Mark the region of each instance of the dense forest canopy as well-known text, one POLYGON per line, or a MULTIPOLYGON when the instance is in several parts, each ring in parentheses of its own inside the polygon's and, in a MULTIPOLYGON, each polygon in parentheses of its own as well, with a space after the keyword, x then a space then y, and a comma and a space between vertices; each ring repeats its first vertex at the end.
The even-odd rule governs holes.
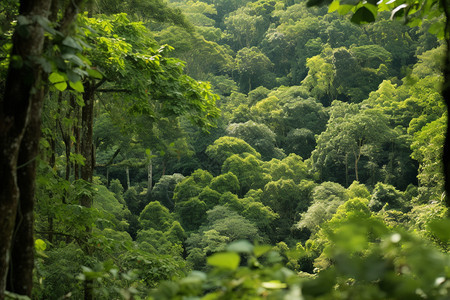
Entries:
POLYGON ((448 121, 446 102, 450 101, 448 1, 423 0, 420 7, 410 1, 384 2, 297 0, 138 0, 124 1, 9 0, 0 2, 0 240, 0 299, 439 299, 450 298, 448 198, 446 194, 448 155, 443 155, 448 121))

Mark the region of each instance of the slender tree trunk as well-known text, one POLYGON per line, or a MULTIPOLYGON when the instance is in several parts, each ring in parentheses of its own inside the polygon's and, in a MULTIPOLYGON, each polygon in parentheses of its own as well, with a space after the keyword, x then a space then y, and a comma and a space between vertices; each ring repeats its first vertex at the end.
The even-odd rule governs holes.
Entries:
POLYGON ((129 170, 129 166, 126 166, 126 170, 125 168, 126 174, 127 190, 131 187, 130 177, 129 170))
MULTIPOLYGON (((80 114, 80 109, 78 105, 74 104, 74 116, 76 121, 74 125, 75 146, 74 150, 76 154, 81 154, 81 135, 80 114)), ((74 162, 74 180, 76 180, 80 179, 80 165, 76 162, 74 162)))
MULTIPOLYGON (((51 168, 53 169, 55 167, 56 163, 56 145, 55 136, 52 135, 50 138, 51 152, 50 156, 51 155, 49 163, 51 168)), ((48 241, 51 243, 53 243, 53 236, 54 238, 53 231, 53 216, 51 213, 48 217, 48 241)), ((56 123, 55 126, 55 130, 56 132, 57 125, 56 123)))
POLYGON ((11 261, 11 267, 8 274, 8 285, 7 289, 18 294, 31 296, 32 284, 32 272, 34 265, 34 224, 35 182, 37 159, 39 152, 39 142, 41 134, 41 117, 44 95, 44 89, 42 88, 32 96, 32 113, 20 147, 17 172, 20 195, 15 225, 12 248, 11 261))
MULTIPOLYGON (((94 97, 94 89, 91 83, 87 82, 85 85, 85 91, 83 95, 84 102, 84 106, 82 107, 81 128, 81 145, 80 147, 81 153, 85 159, 84 166, 81 166, 81 179, 87 182, 92 183, 94 162, 93 159, 93 119, 94 97)), ((92 205, 92 198, 86 195, 80 199, 80 205, 90 208, 92 205)))
POLYGON ((152 189, 152 185, 153 169, 152 159, 151 157, 152 153, 150 151, 150 155, 148 165, 148 178, 147 195, 150 195, 152 189))
MULTIPOLYGON (((94 101, 94 96, 95 86, 89 81, 84 84, 85 91, 83 95, 84 105, 82 108, 81 119, 81 143, 80 147, 81 153, 85 159, 85 163, 81 168, 81 179, 89 183, 92 183, 94 166, 95 163, 93 157, 93 123, 94 101)), ((85 280, 84 285, 84 300, 93 300, 93 280, 85 280)), ((80 205, 88 208, 92 207, 92 199, 90 195, 83 195, 80 200, 80 205)), ((85 250, 89 256, 91 254, 89 249, 85 249, 85 250)), ((86 228, 87 232, 91 232, 92 228, 86 228)))
POLYGON ((167 161, 164 159, 163 158, 162 165, 162 175, 163 177, 166 173, 167 165, 167 161))
MULTIPOLYGON (((11 261, 11 248, 20 194, 17 170, 17 165, 21 143, 31 115, 36 113, 32 110, 39 108, 42 103, 40 87, 42 71, 40 66, 31 61, 31 57, 38 57, 42 54, 44 41, 44 29, 36 22, 31 20, 36 17, 47 17, 50 6, 52 0, 21 0, 19 14, 31 21, 29 25, 17 25, 29 34, 19 34, 17 29, 13 37, 13 47, 11 57, 19 57, 20 60, 11 61, 6 80, 5 91, 0 103, 0 224, 0 299, 4 299, 4 292, 6 287, 7 277, 11 261)), ((21 213, 25 214, 25 218, 29 218, 29 203, 22 203, 20 209, 21 213)), ((21 288, 28 294, 31 289, 31 284, 21 288)), ((24 243, 23 247, 29 249, 30 245, 24 243)), ((20 232, 21 237, 25 232, 20 232)), ((27 270, 30 274, 32 269, 27 270)), ((27 238, 25 243, 29 243, 27 238)))
POLYGON ((446 0, 442 0, 442 2, 446 19, 445 26, 445 38, 447 49, 445 57, 444 70, 444 82, 443 86, 442 95, 444 99, 447 106, 447 129, 446 138, 444 144, 443 161, 444 167, 445 189, 446 195, 445 200, 447 208, 450 208, 450 115, 449 111, 450 105, 450 6, 450 1, 446 0))
POLYGON ((345 158, 345 173, 346 187, 350 186, 349 185, 348 174, 348 153, 346 153, 345 158))
POLYGON ((355 173, 355 180, 359 182, 358 164, 359 161, 361 156, 361 147, 358 147, 358 150, 357 154, 355 150, 354 155, 355 163, 354 161, 355 173))

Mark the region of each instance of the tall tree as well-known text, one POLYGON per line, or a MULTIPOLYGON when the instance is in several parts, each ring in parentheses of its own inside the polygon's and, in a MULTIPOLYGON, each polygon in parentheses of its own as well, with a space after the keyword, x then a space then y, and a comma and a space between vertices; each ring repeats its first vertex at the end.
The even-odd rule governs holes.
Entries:
MULTIPOLYGON (((31 296, 34 242, 33 237, 33 217, 36 159, 38 152, 40 133, 41 112, 45 93, 45 81, 46 75, 44 71, 46 64, 42 57, 45 39, 45 30, 50 28, 48 18, 54 19, 59 9, 59 0, 21 0, 17 19, 18 23, 13 38, 13 45, 4 92, 0 104, 0 144, 2 150, 0 154, 0 167, 2 171, 0 177, 0 216, 1 238, 2 242, 0 246, 0 299, 4 298, 7 274, 10 278, 8 288, 11 292, 31 296)), ((83 0, 70 1, 63 11, 56 27, 63 36, 67 34, 78 12, 78 8, 83 6, 83 0)))

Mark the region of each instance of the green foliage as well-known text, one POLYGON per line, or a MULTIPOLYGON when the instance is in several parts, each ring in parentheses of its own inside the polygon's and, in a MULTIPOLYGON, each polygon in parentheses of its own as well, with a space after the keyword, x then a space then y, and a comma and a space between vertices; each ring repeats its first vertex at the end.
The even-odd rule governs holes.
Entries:
POLYGON ((237 154, 250 154, 260 158, 260 154, 256 152, 256 150, 243 140, 238 138, 225 136, 218 139, 211 145, 207 146, 206 153, 214 162, 214 163, 220 166, 231 156, 237 154))
POLYGON ((273 81, 275 78, 274 74, 270 72, 273 66, 273 65, 269 58, 256 47, 245 47, 238 51, 236 55, 235 62, 235 69, 240 76, 241 80, 240 86, 242 91, 251 91, 253 87, 262 85, 269 88, 273 87, 273 81))
POLYGON ((151 196, 152 200, 158 201, 165 206, 170 210, 174 210, 174 194, 176 185, 184 179, 183 175, 177 173, 172 175, 166 175, 162 176, 159 180, 154 186, 151 192, 151 196))
MULTIPOLYGON (((429 188, 430 195, 422 195, 424 199, 421 200, 423 201, 435 199, 440 199, 443 189, 443 165, 441 160, 442 154, 442 146, 444 140, 447 116, 442 116, 441 118, 426 125, 418 132, 414 133, 414 140, 410 147, 413 151, 411 156, 418 161, 420 165, 418 178, 421 185, 429 188)), ((420 191, 424 191, 423 187, 420 191)))
POLYGON ((176 213, 183 227, 188 231, 192 231, 198 229, 201 224, 205 221, 206 217, 207 205, 196 197, 195 197, 183 202, 176 203, 175 209, 175 213, 176 213))
POLYGON ((252 154, 248 155, 244 158, 240 155, 234 154, 225 160, 222 167, 222 173, 226 173, 230 172, 234 174, 239 181, 240 185, 240 191, 239 195, 244 195, 251 189, 256 189, 261 188, 267 183, 268 179, 263 172, 262 162, 256 157, 252 154))
POLYGON ((204 187, 205 187, 209 184, 213 177, 209 172, 204 170, 199 169, 191 174, 191 176, 184 179, 176 185, 174 192, 173 199, 175 203, 189 200, 190 198, 198 196, 204 187))
POLYGON ((229 172, 225 174, 222 174, 212 179, 209 187, 214 190, 220 193, 231 192, 236 194, 240 189, 239 182, 238 178, 233 174, 233 173, 229 172))
MULTIPOLYGON (((106 214, 110 215, 108 218, 110 222, 116 226, 118 230, 123 230, 127 229, 128 225, 125 220, 128 218, 131 213, 125 205, 119 201, 117 199, 112 192, 108 191, 108 189, 104 186, 96 186, 97 192, 94 198, 94 203, 93 207, 98 209, 102 211, 106 214)), ((98 222, 100 226, 111 227, 106 224, 102 224, 101 219, 98 222)))
POLYGON ((168 209, 160 204, 158 201, 153 201, 146 205, 140 214, 139 221, 141 226, 144 230, 152 228, 156 230, 165 231, 169 229, 173 221, 173 218, 168 209))
MULTIPOLYGON (((158 299, 448 299, 448 222, 437 221, 447 214, 441 202, 443 181, 440 161, 446 118, 440 90, 443 47, 425 31, 440 31, 441 19, 426 21, 424 28, 410 29, 389 21, 378 10, 393 10, 394 17, 402 13, 415 23, 421 14, 439 15, 439 7, 434 0, 417 10, 408 0, 387 3, 331 2, 329 10, 353 14, 352 20, 361 24, 381 16, 379 21, 358 28, 336 14, 326 14, 326 8, 305 9, 305 2, 286 0, 237 1, 233 0, 173 1, 130 1, 102 0, 92 6, 105 15, 80 16, 81 35, 59 41, 48 34, 56 55, 64 54, 62 61, 52 59, 49 77, 51 96, 44 111, 45 125, 42 159, 52 161, 52 165, 41 162, 37 186, 36 267, 35 298, 56 299, 67 297, 83 298, 83 284, 93 279, 95 299, 143 299, 149 296, 158 299), (74 178, 82 161, 77 152, 78 106, 89 75, 96 88, 95 128, 96 171, 104 183, 111 178, 109 191, 102 185, 90 185, 74 178), (218 104, 224 113, 210 136, 191 126, 192 122, 208 130, 219 116, 218 104), (94 196, 94 209, 85 209, 77 204, 82 195, 94 196), (184 28, 149 21, 146 16, 157 13, 159 21, 165 19, 184 28), (125 167, 129 169, 132 183, 124 192, 125 167), (151 191, 143 189, 151 175, 158 180, 151 191), (62 153, 67 143, 74 153, 62 153), (201 269, 187 276, 187 269, 201 269), (109 15, 123 10, 130 14, 109 15), (214 90, 222 96, 220 100, 210 91, 214 90), (258 245, 267 241, 277 246, 258 245), (188 76, 212 82, 198 82, 188 76), (59 138, 67 133, 69 142, 59 138), (60 178, 67 173, 69 180, 60 178)), ((5 62, 9 62, 10 37, 0 30, 0 74, 5 74, 5 62)), ((9 1, 0 3, 0 29, 9 30, 9 9, 16 5, 9 1)), ((0 92, 4 83, 0 75, 0 92)))
POLYGON ((259 153, 260 153, 263 160, 267 160, 271 158, 283 158, 284 154, 282 150, 276 147, 276 136, 267 126, 263 124, 259 124, 252 121, 248 121, 244 123, 233 123, 229 124, 226 130, 227 135, 239 138, 245 141, 259 153))
POLYGON ((371 210, 377 212, 383 208, 388 209, 396 209, 404 211, 408 210, 409 208, 404 198, 403 193, 399 191, 394 187, 390 185, 378 182, 375 187, 372 194, 372 198, 370 200, 369 206, 371 210))

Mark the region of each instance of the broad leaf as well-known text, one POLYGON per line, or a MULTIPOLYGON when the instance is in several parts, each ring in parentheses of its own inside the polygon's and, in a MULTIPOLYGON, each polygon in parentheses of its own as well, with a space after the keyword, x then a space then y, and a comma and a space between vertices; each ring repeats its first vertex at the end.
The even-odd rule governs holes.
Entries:
POLYGON ((232 252, 225 252, 221 253, 216 253, 207 258, 207 263, 212 266, 220 268, 235 270, 239 265, 240 261, 240 257, 239 254, 232 252))

